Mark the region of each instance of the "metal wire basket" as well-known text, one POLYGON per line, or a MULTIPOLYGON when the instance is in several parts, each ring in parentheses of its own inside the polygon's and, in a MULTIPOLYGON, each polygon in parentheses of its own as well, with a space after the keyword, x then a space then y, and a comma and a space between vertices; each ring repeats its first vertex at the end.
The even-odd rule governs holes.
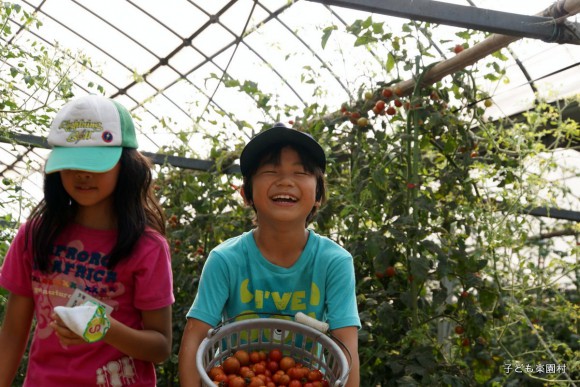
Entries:
MULTIPOLYGON (((312 369, 319 369, 331 386, 339 387, 345 385, 350 371, 350 361, 345 354, 350 354, 344 344, 331 335, 305 324, 304 319, 300 322, 274 318, 252 318, 218 326, 209 330, 207 336, 202 342, 197 352, 196 363, 204 386, 216 386, 206 373, 213 367, 222 364, 225 359, 232 355, 238 350, 242 349, 247 351, 280 349, 285 356, 291 356, 297 361, 312 369)), ((320 326, 320 321, 306 317, 316 322, 315 326, 320 326)))

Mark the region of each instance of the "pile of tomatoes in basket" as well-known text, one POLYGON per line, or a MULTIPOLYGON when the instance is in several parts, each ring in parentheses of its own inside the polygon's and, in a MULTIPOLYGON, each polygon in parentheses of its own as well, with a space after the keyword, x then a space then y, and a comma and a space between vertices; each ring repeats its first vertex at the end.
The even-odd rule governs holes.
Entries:
POLYGON ((260 350, 252 351, 238 350, 231 356, 227 357, 221 364, 212 368, 207 371, 208 375, 215 385, 223 387, 276 387, 280 386, 297 387, 328 387, 329 383, 320 370, 311 368, 297 361, 293 357, 284 355, 280 349, 272 349, 268 351, 260 350))

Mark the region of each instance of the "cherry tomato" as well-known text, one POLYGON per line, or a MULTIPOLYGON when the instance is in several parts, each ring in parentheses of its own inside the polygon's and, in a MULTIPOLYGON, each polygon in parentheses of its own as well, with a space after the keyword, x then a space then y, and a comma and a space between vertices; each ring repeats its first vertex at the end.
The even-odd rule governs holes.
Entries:
POLYGON ((249 354, 250 360, 250 362, 256 364, 254 363, 258 363, 260 360, 260 355, 258 351, 253 351, 249 354))
POLYGON ((233 356, 237 358, 239 361, 241 366, 247 366, 250 362, 250 357, 247 351, 243 350, 239 350, 235 352, 233 356))
POLYGON ((265 351, 261 350, 259 352, 258 350, 259 360, 260 361, 266 361, 267 359, 267 353, 265 351))
POLYGON ((255 372, 250 369, 249 367, 244 367, 247 368, 242 371, 243 370, 240 370, 239 375, 246 379, 256 376, 255 372))
POLYGON ((221 366, 215 366, 217 367, 213 367, 209 370, 208 375, 211 378, 209 379, 215 380, 215 378, 217 375, 224 374, 225 376, 225 373, 221 366))
POLYGON ((292 367, 286 370, 286 374, 290 377, 291 380, 299 380, 301 375, 301 373, 299 369, 295 367, 292 367))
POLYGON ((239 376, 237 376, 229 381, 229 387, 246 387, 246 383, 245 379, 239 376))
POLYGON ((278 384, 283 386, 287 386, 290 382, 290 377, 288 375, 284 374, 283 373, 280 377, 278 384))
POLYGON ((252 377, 250 380, 249 384, 247 384, 247 387, 260 387, 265 386, 265 382, 264 381, 257 377, 252 377))
POLYGON ((271 361, 279 362, 282 358, 283 356, 282 352, 278 349, 271 349, 268 356, 271 361))
POLYGON ((284 356, 280 361, 280 369, 284 371, 286 371, 290 368, 295 366, 295 361, 292 357, 288 356, 284 356))
POLYGON ((251 370, 250 366, 241 366, 239 371, 238 374, 243 377, 243 374, 246 372, 251 370))
POLYGON ((298 364, 294 367, 292 367, 285 372, 290 376, 291 380, 306 380, 309 370, 308 368, 304 367, 300 364, 298 364))
POLYGON ((274 373, 279 370, 279 365, 278 361, 270 360, 269 362, 268 360, 267 366, 266 366, 268 370, 269 370, 273 373, 274 373))
POLYGON ((224 373, 220 373, 222 374, 218 374, 211 380, 218 382, 224 382, 228 381, 228 376, 224 373))
POLYGON ((265 365, 260 363, 257 363, 252 366, 252 368, 253 372, 257 375, 262 374, 264 374, 266 367, 265 365))
POLYGON ((226 374, 237 374, 239 371, 241 367, 240 363, 238 359, 232 356, 226 358, 223 363, 222 365, 223 369, 226 374))
POLYGON ((312 370, 308 372, 308 377, 307 375, 308 381, 314 382, 312 381, 322 381, 323 379, 323 375, 321 371, 319 370, 312 370))

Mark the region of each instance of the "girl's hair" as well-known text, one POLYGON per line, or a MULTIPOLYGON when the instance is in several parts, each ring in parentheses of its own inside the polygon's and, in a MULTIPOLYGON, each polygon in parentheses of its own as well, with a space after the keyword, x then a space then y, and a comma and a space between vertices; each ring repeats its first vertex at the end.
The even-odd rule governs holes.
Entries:
MULTIPOLYGON (((165 220, 163 210, 154 194, 151 162, 138 151, 131 148, 123 148, 120 160, 120 169, 117 183, 113 194, 114 210, 116 217, 118 234, 116 243, 109 254, 108 269, 112 268, 121 260, 129 256, 135 245, 143 234, 146 226, 151 227, 165 236, 165 220)), ((32 245, 33 259, 37 269, 48 273, 51 250, 57 237, 75 218, 78 209, 78 205, 65 190, 59 173, 44 174, 44 197, 32 212, 26 232, 28 241, 28 233, 32 232, 32 245)))
MULTIPOLYGON (((244 195, 247 201, 252 204, 252 208, 256 211, 253 201, 253 193, 252 180, 258 168, 265 163, 272 163, 276 165, 280 163, 281 152, 284 147, 289 147, 295 150, 298 154, 305 171, 313 174, 316 178, 316 201, 319 201, 322 206, 326 201, 326 185, 324 173, 307 151, 302 147, 295 144, 281 143, 270 148, 259 157, 260 162, 252 166, 243 178, 243 185, 244 195)), ((305 222, 306 226, 313 220, 318 211, 318 206, 314 206, 308 216, 305 222)))

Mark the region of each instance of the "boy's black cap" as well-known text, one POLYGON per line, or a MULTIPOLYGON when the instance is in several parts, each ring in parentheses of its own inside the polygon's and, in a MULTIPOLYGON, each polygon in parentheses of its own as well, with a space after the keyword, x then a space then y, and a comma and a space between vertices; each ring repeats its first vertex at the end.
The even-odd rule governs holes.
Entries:
POLYGON ((297 145, 307 150, 315 162, 324 172, 326 165, 326 157, 323 149, 311 135, 285 126, 281 123, 277 123, 273 127, 258 134, 248 142, 242 151, 240 158, 240 167, 243 176, 247 176, 252 168, 259 162, 261 157, 267 150, 280 143, 297 145))

